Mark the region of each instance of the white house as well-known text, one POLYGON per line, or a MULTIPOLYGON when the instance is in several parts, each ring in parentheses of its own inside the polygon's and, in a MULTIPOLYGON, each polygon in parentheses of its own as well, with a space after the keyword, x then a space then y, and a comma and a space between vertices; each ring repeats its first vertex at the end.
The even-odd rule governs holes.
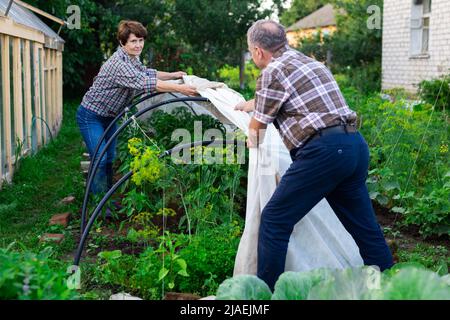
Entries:
POLYGON ((382 89, 403 88, 413 93, 417 91, 417 86, 421 81, 439 77, 450 73, 450 0, 384 0, 383 27, 382 78, 382 89))

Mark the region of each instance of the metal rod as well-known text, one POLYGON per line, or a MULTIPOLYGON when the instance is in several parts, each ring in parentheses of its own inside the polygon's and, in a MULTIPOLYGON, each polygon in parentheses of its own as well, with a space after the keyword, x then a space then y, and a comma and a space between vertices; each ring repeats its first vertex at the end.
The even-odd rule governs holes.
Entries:
POLYGON ((167 104, 178 102, 189 101, 193 101, 206 102, 210 100, 202 97, 184 97, 182 98, 172 99, 153 105, 147 107, 139 111, 134 115, 130 118, 125 121, 114 133, 107 142, 101 152, 97 160, 91 159, 91 162, 95 161, 92 171, 91 175, 88 177, 86 187, 82 210, 81 219, 81 233, 83 233, 86 221, 86 215, 87 203, 88 197, 93 180, 100 163, 108 148, 121 131, 126 127, 136 118, 145 113, 149 111, 167 104))

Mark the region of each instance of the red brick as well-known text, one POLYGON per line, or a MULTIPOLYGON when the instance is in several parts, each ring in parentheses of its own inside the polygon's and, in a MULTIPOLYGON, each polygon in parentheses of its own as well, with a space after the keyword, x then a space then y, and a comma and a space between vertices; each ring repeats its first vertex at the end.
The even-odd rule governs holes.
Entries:
POLYGON ((61 201, 62 204, 69 204, 74 202, 75 201, 75 197, 73 196, 70 196, 63 198, 61 201))
POLYGON ((40 240, 41 242, 46 241, 53 241, 59 244, 60 243, 63 241, 64 237, 64 235, 62 234, 56 234, 44 233, 40 238, 40 240))
POLYGON ((168 292, 165 295, 164 300, 197 300, 201 298, 200 296, 194 294, 186 293, 168 292))
POLYGON ((66 212, 68 213, 65 213, 53 215, 49 221, 49 225, 61 225, 65 227, 67 227, 68 224, 70 219, 70 212, 66 212))

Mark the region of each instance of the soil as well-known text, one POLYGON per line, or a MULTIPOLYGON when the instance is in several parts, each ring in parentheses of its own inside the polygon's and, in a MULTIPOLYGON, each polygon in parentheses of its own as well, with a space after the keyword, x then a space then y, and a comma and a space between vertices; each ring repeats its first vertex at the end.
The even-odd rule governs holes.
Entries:
POLYGON ((401 219, 400 215, 372 201, 379 225, 384 228, 389 227, 396 233, 395 236, 390 234, 386 234, 385 237, 394 255, 394 260, 398 260, 397 254, 399 249, 408 251, 412 251, 418 244, 424 244, 430 246, 444 246, 450 253, 450 237, 445 235, 439 236, 432 236, 425 238, 419 233, 419 228, 416 226, 403 226, 399 223, 401 219))

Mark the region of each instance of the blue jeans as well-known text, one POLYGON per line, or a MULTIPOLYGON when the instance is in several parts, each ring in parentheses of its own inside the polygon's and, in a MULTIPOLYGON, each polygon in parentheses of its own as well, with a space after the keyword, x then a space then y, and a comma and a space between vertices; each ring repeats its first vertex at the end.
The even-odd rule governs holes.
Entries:
POLYGON ((258 277, 265 281, 272 290, 280 274, 284 272, 287 248, 290 236, 296 223, 302 219, 321 199, 326 198, 335 213, 345 228, 352 236, 358 246, 365 265, 377 265, 382 270, 389 268, 393 265, 393 258, 385 240, 383 233, 376 219, 366 185, 369 161, 369 149, 364 139, 358 131, 353 133, 339 133, 323 136, 316 140, 312 140, 296 153, 293 162, 282 178, 272 197, 262 211, 258 245, 258 277))
MULTIPOLYGON (((76 117, 79 128, 88 150, 93 165, 98 159, 107 142, 117 129, 116 124, 112 127, 104 139, 94 160, 93 155, 98 142, 103 134, 105 130, 114 119, 114 117, 103 117, 91 111, 80 105, 77 111, 76 117)), ((117 138, 116 137, 110 145, 101 160, 96 174, 91 186, 91 192, 94 194, 105 192, 112 186, 112 181, 113 173, 112 166, 114 161, 117 138)))

